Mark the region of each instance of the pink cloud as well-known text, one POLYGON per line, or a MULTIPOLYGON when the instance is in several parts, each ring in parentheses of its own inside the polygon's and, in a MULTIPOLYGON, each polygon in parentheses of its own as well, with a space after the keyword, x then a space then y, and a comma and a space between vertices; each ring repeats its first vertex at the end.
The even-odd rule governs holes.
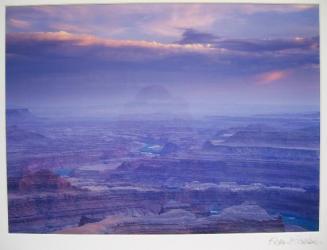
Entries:
POLYGON ((12 46, 26 44, 40 48, 42 48, 42 45, 47 43, 56 44, 51 51, 45 49, 43 53, 57 54, 59 55, 64 54, 71 57, 78 56, 92 52, 93 57, 104 59, 114 60, 135 61, 156 59, 161 58, 165 58, 176 55, 183 55, 187 53, 206 55, 208 56, 213 54, 222 53, 219 49, 213 48, 207 45, 201 44, 192 44, 162 43, 153 41, 135 40, 122 40, 106 39, 91 35, 83 34, 75 34, 63 31, 55 32, 11 33, 7 34, 7 43, 12 46))
POLYGON ((51 24, 50 27, 60 31, 72 32, 79 33, 89 33, 90 31, 90 30, 84 27, 81 27, 76 25, 61 23, 54 23, 56 24, 51 24))
POLYGON ((68 42, 73 45, 80 46, 91 46, 98 45, 106 47, 135 47, 152 49, 174 50, 206 52, 211 52, 208 50, 216 50, 215 48, 211 48, 210 45, 202 44, 188 44, 166 43, 162 43, 153 41, 133 40, 122 40, 106 39, 100 38, 96 36, 84 34, 77 34, 71 33, 64 31, 59 31, 57 32, 40 32, 20 33, 18 34, 12 33, 8 35, 9 39, 16 40, 46 41, 68 42))
POLYGON ((261 84, 270 84, 270 83, 278 81, 283 79, 287 77, 290 73, 289 71, 275 70, 277 71, 272 71, 263 73, 255 76, 256 83, 261 84))
POLYGON ((74 58, 85 57, 90 55, 94 58, 106 61, 112 60, 145 62, 151 60, 172 60, 176 65, 178 61, 184 61, 186 64, 192 57, 198 58, 203 68, 213 68, 218 71, 226 69, 227 71, 238 72, 248 67, 252 64, 256 65, 256 72, 262 72, 262 69, 269 67, 271 71, 254 75, 253 71, 251 79, 258 84, 268 84, 275 81, 281 80, 289 74, 290 70, 279 70, 280 65, 299 65, 298 61, 303 63, 300 65, 315 64, 315 54, 312 52, 312 57, 308 58, 307 54, 299 53, 295 51, 291 51, 275 58, 275 62, 271 63, 271 56, 277 53, 253 53, 252 48, 248 51, 241 51, 216 47, 215 44, 193 43, 165 43, 153 41, 137 40, 127 40, 107 38, 103 38, 93 35, 72 33, 64 31, 56 32, 14 32, 6 34, 7 52, 24 55, 29 55, 35 53, 44 56, 62 56, 74 58), (246 62, 240 65, 238 61, 246 62))
POLYGON ((15 28, 21 29, 25 29, 30 27, 30 23, 26 21, 18 19, 10 18, 12 19, 9 19, 8 23, 10 27, 15 28))
MULTIPOLYGON (((212 12, 208 10, 206 5, 191 4, 189 5, 176 5, 170 6, 168 10, 166 10, 168 14, 154 20, 150 23, 146 23, 142 24, 144 32, 149 33, 153 33, 166 36, 177 37, 181 35, 183 29, 188 28, 201 29, 205 30, 212 26, 218 17, 216 15, 212 15, 212 12)), ((215 14, 217 14, 217 10, 215 14)))

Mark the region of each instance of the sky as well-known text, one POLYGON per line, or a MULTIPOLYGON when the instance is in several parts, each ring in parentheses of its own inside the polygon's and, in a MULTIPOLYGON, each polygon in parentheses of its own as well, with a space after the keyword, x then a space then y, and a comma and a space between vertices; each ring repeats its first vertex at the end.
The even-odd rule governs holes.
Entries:
POLYGON ((319 110, 320 97, 319 30, 319 6, 310 5, 226 4, 171 4, 133 4, 24 6, 6 7, 6 96, 7 106, 36 108, 41 107, 112 107, 118 103, 126 103, 148 86, 163 86, 175 98, 179 98, 200 110, 215 110, 212 112, 231 112, 239 107, 244 107, 259 112, 270 107, 279 107, 279 111, 296 111, 319 110))

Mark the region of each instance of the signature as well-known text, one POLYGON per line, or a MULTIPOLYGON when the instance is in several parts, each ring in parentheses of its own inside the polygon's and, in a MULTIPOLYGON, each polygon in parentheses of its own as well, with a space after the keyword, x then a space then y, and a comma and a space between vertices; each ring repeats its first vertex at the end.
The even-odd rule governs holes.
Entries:
POLYGON ((310 238, 294 237, 289 238, 285 239, 283 238, 273 237, 269 239, 269 245, 281 246, 286 245, 319 245, 321 242, 315 239, 310 238))

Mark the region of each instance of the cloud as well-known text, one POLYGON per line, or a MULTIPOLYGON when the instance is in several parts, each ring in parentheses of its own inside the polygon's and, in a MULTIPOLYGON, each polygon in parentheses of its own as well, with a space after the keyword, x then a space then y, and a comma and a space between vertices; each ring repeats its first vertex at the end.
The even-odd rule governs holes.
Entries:
POLYGON ((268 12, 291 13, 289 12, 299 12, 310 9, 317 8, 318 5, 314 4, 241 4, 236 7, 237 8, 239 12, 247 14, 261 13, 268 12))
MULTIPOLYGON (((304 92, 303 97, 308 96, 310 92, 315 102, 319 92, 319 41, 318 8, 314 6, 275 5, 221 4, 111 4, 28 6, 6 7, 6 83, 9 102, 14 102, 20 98, 27 103, 38 103, 40 98, 46 103, 80 102, 83 95, 85 100, 91 99, 97 101, 101 95, 104 103, 121 96, 113 94, 122 91, 131 91, 148 84, 166 84, 190 97, 197 96, 199 101, 211 95, 214 101, 222 102, 236 96, 237 101, 255 102, 257 97, 263 101, 277 100, 279 91, 281 96, 286 96, 285 89, 294 97, 294 87, 304 92), (260 88, 255 84, 271 85, 260 88), (100 93, 92 95, 93 91, 100 93)), ((304 100, 301 94, 300 103, 304 100)))
POLYGON ((7 38, 6 38, 9 49, 13 49, 14 45, 19 45, 23 43, 27 46, 29 45, 36 46, 34 45, 42 46, 42 42, 44 44, 53 45, 54 48, 60 45, 76 47, 83 47, 90 48, 94 47, 113 48, 117 49, 122 48, 144 49, 153 50, 157 50, 161 55, 165 52, 169 54, 171 53, 186 52, 209 52, 210 46, 202 44, 176 44, 172 43, 168 44, 152 41, 152 42, 147 41, 131 40, 123 40, 105 39, 101 38, 91 35, 83 34, 83 35, 71 33, 63 31, 57 32, 44 32, 22 33, 13 33, 7 34, 7 38))
POLYGON ((176 43, 183 44, 192 44, 196 43, 205 44, 212 44, 216 43, 219 38, 218 36, 205 32, 200 32, 194 29, 185 29, 185 30, 182 35, 182 38, 176 43))
POLYGON ((28 21, 20 20, 21 19, 10 18, 7 23, 7 25, 8 25, 13 28, 22 29, 26 29, 30 27, 31 25, 28 21))
POLYGON ((145 32, 156 33, 160 35, 168 36, 172 37, 176 37, 180 35, 182 29, 207 29, 211 27, 215 22, 218 18, 218 9, 214 16, 211 10, 210 12, 207 4, 177 4, 175 5, 167 5, 163 8, 167 11, 164 11, 165 15, 160 15, 151 22, 145 23, 144 24, 143 28, 145 32))
POLYGON ((259 13, 271 12, 284 13, 285 14, 304 11, 310 9, 317 8, 317 5, 306 5, 284 4, 227 4, 221 3, 219 4, 183 4, 161 5, 158 6, 161 13, 165 13, 164 15, 160 15, 157 8, 152 8, 152 11, 157 14, 157 17, 148 22, 144 23, 140 28, 152 33, 157 33, 161 35, 175 37, 181 34, 181 29, 187 30, 192 29, 210 30, 217 24, 223 25, 226 20, 233 21, 241 19, 243 23, 247 16, 259 13))
POLYGON ((288 71, 283 71, 279 70, 281 71, 275 71, 267 72, 260 74, 255 77, 256 79, 256 83, 261 84, 269 84, 283 79, 289 76, 290 74, 290 72, 288 71))
POLYGON ((55 30, 68 32, 77 33, 90 33, 90 31, 89 29, 82 26, 64 23, 53 23, 55 24, 50 24, 50 27, 54 29, 55 30))
POLYGON ((233 39, 227 39, 219 41, 215 44, 218 46, 227 49, 242 51, 251 51, 255 52, 262 51, 262 52, 267 51, 277 51, 293 49, 319 49, 319 37, 308 38, 296 37, 291 39, 233 39))
MULTIPOLYGON (((24 20, 31 23, 28 31, 32 32, 51 31, 58 31, 62 30, 68 32, 81 33, 87 33, 106 38, 107 37, 138 39, 155 39, 158 41, 174 41, 182 34, 184 29, 189 29, 202 30, 206 32, 214 30, 220 30, 220 32, 234 33, 238 33, 237 25, 241 25, 245 33, 252 28, 247 19, 253 14, 271 12, 288 15, 291 13, 296 13, 317 7, 316 5, 258 4, 215 4, 211 3, 201 4, 192 4, 106 4, 72 5, 34 6, 12 6, 6 8, 6 16, 10 19, 24 20)), ((8 26, 9 31, 17 31, 14 26, 8 26)), ((299 19, 294 19, 295 23, 299 19)))
MULTIPOLYGON (((10 33, 6 35, 6 49, 7 61, 10 65, 9 69, 20 68, 22 73, 30 72, 26 68, 41 73, 42 66, 46 73, 50 70, 61 70, 65 71, 72 70, 89 70, 93 67, 98 70, 113 69, 143 70, 158 71, 200 72, 204 74, 219 75, 252 75, 301 67, 308 65, 319 65, 319 50, 306 45, 299 48, 281 50, 270 49, 262 50, 245 49, 241 50, 232 46, 227 47, 227 43, 225 38, 225 46, 218 47, 221 39, 204 33, 197 33, 192 30, 186 30, 184 38, 184 43, 163 43, 152 41, 104 39, 93 35, 77 34, 62 31, 56 32, 10 33), (218 39, 218 42, 210 44, 202 43, 203 38, 218 39)), ((273 79, 274 75, 266 78, 262 77, 262 81, 273 79)))
POLYGON ((302 37, 298 37, 283 39, 231 39, 220 37, 216 35, 210 33, 202 32, 192 29, 186 29, 183 33, 181 39, 176 43, 183 44, 191 44, 195 43, 200 44, 209 44, 217 48, 226 49, 236 51, 254 52, 277 51, 296 49, 310 50, 319 49, 319 37, 306 38, 302 37))

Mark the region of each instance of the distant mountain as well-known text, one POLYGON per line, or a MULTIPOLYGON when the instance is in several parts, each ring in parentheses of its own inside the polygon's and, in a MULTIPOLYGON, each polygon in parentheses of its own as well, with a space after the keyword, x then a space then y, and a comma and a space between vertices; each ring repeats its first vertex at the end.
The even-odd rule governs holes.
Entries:
POLYGON ((29 109, 25 108, 9 108, 11 109, 6 109, 6 116, 7 122, 14 122, 12 123, 31 121, 35 121, 40 118, 38 118, 31 113, 29 109))
POLYGON ((124 106, 123 114, 132 115, 163 115, 186 114, 188 111, 188 106, 186 102, 180 98, 173 95, 171 93, 168 89, 162 86, 158 85, 150 85, 139 90, 133 99, 124 106))
POLYGON ((43 144, 47 144, 51 142, 51 139, 41 134, 25 130, 14 125, 12 126, 8 126, 6 130, 7 140, 8 146, 12 145, 13 144, 27 144, 32 145, 39 144, 37 145, 43 144))
POLYGON ((173 98, 171 94, 167 89, 162 86, 158 85, 151 85, 143 88, 136 94, 135 99, 136 102, 147 102, 151 100, 156 101, 169 101, 173 100, 173 98))

